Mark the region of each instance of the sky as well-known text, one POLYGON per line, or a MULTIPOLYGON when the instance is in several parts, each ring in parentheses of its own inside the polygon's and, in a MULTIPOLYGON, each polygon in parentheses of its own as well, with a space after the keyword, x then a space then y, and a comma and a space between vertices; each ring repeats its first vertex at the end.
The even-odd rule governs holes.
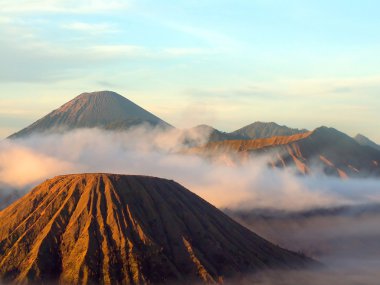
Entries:
POLYGON ((309 0, 189 0, 185 1, 119 0, 0 0, 0 138, 5 137, 29 124, 83 92, 102 90, 111 90, 121 94, 175 126, 182 128, 205 123, 225 131, 231 131, 256 121, 272 121, 292 127, 312 129, 322 125, 331 126, 352 135, 361 133, 380 143, 380 68, 379 1, 309 0))

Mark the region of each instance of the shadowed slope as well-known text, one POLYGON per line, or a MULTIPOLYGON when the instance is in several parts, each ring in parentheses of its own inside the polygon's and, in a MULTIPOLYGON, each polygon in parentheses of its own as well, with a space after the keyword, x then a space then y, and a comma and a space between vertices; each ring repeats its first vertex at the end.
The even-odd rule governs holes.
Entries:
POLYGON ((73 283, 135 284, 144 283, 158 283, 170 280, 200 280, 204 282, 212 282, 244 272, 276 267, 293 268, 309 264, 309 259, 275 246, 238 224, 220 211, 197 196, 173 181, 151 177, 102 174, 80 174, 56 177, 41 184, 24 197, 0 213, 0 276, 6 280, 28 281, 54 280, 58 279, 62 282, 73 283))
POLYGON ((361 134, 357 134, 354 138, 355 141, 364 146, 369 146, 380 151, 380 145, 377 144, 371 140, 367 137, 361 134))
POLYGON ((304 129, 295 129, 284 126, 281 126, 273 122, 255 122, 251 124, 232 132, 223 132, 216 129, 210 126, 206 125, 200 125, 187 130, 188 131, 193 131, 206 134, 208 135, 208 142, 218 142, 228 140, 252 140, 270 138, 276 136, 287 136, 301 134, 309 132, 304 129))
POLYGON ((171 127, 169 124, 120 95, 114 92, 108 91, 99 91, 101 92, 83 93, 54 111, 45 116, 26 128, 10 136, 10 138, 15 138, 29 135, 34 133, 38 133, 50 131, 64 131, 69 129, 82 128, 90 128, 97 127, 107 129, 126 129, 141 124, 148 124, 152 126, 159 126, 165 128, 171 127))
POLYGON ((186 139, 185 141, 188 146, 199 146, 201 145, 199 141, 200 140, 192 139, 192 134, 197 134, 202 136, 202 138, 205 138, 207 142, 217 142, 227 140, 234 140, 243 139, 239 136, 235 136, 230 133, 220 131, 208 125, 199 125, 197 126, 189 129, 185 129, 183 133, 183 135, 186 139))
POLYGON ((304 174, 309 173, 312 167, 321 168, 326 174, 339 176, 345 178, 349 176, 354 177, 380 176, 380 151, 368 146, 361 145, 352 138, 336 129, 324 127, 320 127, 311 132, 286 136, 252 140, 237 140, 217 142, 211 142, 202 147, 194 148, 187 152, 210 156, 215 156, 229 154, 238 154, 237 159, 249 159, 250 155, 266 153, 272 156, 272 166, 281 167, 296 166, 299 172, 304 174))
POLYGON ((253 139, 268 138, 276 136, 289 136, 309 132, 304 129, 298 129, 290 128, 286 126, 281 126, 276 123, 272 122, 255 122, 235 131, 229 134, 232 136, 239 137, 242 139, 253 139))

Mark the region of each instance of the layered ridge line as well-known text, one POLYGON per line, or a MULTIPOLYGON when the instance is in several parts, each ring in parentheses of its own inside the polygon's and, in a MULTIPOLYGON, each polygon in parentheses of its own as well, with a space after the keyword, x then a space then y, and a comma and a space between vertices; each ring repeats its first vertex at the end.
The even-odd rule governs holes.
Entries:
POLYGON ((256 139, 250 140, 226 140, 218 142, 210 142, 203 146, 199 147, 195 147, 191 149, 191 152, 196 154, 199 153, 215 154, 223 152, 247 152, 260 149, 267 147, 272 147, 276 146, 285 145, 305 138, 311 135, 313 132, 304 132, 306 133, 297 134, 289 136, 278 136, 267 138, 256 139))
POLYGON ((256 155, 267 155, 269 160, 269 166, 282 168, 295 167, 300 174, 320 173, 339 177, 345 179, 351 177, 380 177, 380 151, 372 147, 360 144, 352 138, 336 129, 324 127, 320 127, 310 132, 288 136, 277 136, 269 138, 250 140, 227 140, 219 142, 211 142, 199 147, 194 147, 184 151, 184 153, 195 154, 211 158, 223 157, 223 160, 233 165, 248 161, 256 155))

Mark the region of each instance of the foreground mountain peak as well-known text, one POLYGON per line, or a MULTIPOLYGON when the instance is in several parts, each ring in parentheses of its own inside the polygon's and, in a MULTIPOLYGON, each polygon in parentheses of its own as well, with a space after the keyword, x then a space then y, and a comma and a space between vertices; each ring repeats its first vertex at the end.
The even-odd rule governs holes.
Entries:
POLYGON ((96 91, 98 92, 82 93, 73 99, 21 131, 10 136, 10 138, 16 138, 38 133, 62 131, 78 128, 94 128, 94 127, 106 129, 127 129, 131 127, 143 124, 157 127, 170 128, 171 126, 161 119, 137 105, 131 101, 115 92, 109 91, 96 91))
POLYGON ((105 174, 76 174, 56 177, 43 183, 12 205, 0 212, 0 278, 10 281, 25 282, 41 282, 57 280, 65 284, 141 284, 164 283, 174 279, 184 283, 198 280, 206 283, 219 281, 223 278, 261 269, 276 268, 294 268, 310 264, 310 260, 302 256, 273 245, 237 223, 214 207, 174 181, 152 177, 105 174))

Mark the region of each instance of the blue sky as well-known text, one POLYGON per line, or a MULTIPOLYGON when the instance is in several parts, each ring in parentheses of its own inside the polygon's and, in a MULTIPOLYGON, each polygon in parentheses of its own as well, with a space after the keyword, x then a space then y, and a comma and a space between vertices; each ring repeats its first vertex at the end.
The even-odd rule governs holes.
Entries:
POLYGON ((90 1, 76 0, 0 0, 0 137, 4 137, 28 124, 82 92, 107 89, 120 93, 178 127, 188 127, 203 123, 209 124, 223 130, 230 131, 255 121, 273 121, 295 127, 312 129, 321 125, 333 126, 351 135, 361 132, 380 143, 380 95, 380 35, 378 31, 380 27, 380 3, 376 1, 301 0, 200 1, 96 0, 90 1))

